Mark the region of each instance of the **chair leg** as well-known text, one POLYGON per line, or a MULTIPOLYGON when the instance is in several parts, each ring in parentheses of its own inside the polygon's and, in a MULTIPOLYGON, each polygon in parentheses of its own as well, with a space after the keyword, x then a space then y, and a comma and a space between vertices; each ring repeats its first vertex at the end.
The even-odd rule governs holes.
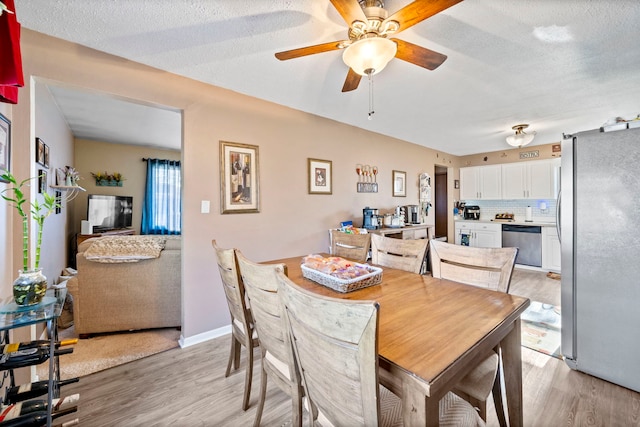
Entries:
POLYGON ((499 423, 500 427, 506 427, 507 425, 504 409, 503 403, 500 365, 498 365, 498 368, 492 391, 496 413, 499 423))
POLYGON ((230 353, 228 363, 225 374, 225 377, 228 377, 230 373, 231 368, 234 358, 236 343, 236 338, 231 333, 231 342, 230 353))
POLYGON ((241 349, 242 345, 240 341, 236 338, 235 340, 235 344, 234 365, 234 370, 236 370, 239 368, 240 362, 241 349))
POLYGON ((298 390, 293 392, 291 397, 292 399, 292 427, 302 427, 302 389, 298 387, 298 390))
POLYGON ((250 344, 247 350, 247 362, 245 384, 245 388, 243 404, 242 408, 245 412, 249 405, 250 396, 251 392, 252 380, 253 356, 253 348, 250 344))
POLYGON ((254 427, 260 427, 261 418, 263 410, 266 394, 267 382, 267 374, 262 365, 263 361, 261 359, 261 380, 260 395, 256 413, 256 419, 255 417, 254 427))

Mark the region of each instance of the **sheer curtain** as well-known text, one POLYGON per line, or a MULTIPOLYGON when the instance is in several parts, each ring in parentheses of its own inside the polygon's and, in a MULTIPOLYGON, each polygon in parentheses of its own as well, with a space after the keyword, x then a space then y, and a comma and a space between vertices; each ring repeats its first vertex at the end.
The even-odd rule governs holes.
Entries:
POLYGON ((147 163, 146 187, 143 205, 141 234, 150 234, 173 235, 181 234, 181 170, 180 161, 157 159, 144 159, 147 163))

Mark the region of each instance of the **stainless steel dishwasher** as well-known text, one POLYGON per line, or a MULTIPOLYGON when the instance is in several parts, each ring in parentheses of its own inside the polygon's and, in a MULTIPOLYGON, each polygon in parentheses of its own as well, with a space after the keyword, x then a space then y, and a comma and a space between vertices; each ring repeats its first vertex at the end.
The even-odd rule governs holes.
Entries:
POLYGON ((541 226, 518 225, 502 224, 502 247, 515 247, 519 248, 518 254, 516 260, 516 264, 540 267, 542 266, 542 241, 541 226))

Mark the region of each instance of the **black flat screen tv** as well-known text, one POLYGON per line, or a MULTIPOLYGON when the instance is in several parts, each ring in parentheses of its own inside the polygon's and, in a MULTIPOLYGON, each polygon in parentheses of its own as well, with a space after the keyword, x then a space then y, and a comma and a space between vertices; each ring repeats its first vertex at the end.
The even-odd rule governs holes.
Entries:
POLYGON ((117 229, 130 228, 132 225, 132 196, 99 195, 91 194, 88 197, 88 208, 87 219, 93 227, 93 232, 96 233, 117 229))

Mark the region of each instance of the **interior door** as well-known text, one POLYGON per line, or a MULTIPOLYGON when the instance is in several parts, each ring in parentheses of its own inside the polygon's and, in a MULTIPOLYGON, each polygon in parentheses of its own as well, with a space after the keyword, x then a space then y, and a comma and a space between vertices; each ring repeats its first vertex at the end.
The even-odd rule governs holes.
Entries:
POLYGON ((446 167, 436 166, 435 171, 435 186, 434 184, 435 192, 435 237, 448 237, 448 199, 447 180, 448 176, 446 167))

